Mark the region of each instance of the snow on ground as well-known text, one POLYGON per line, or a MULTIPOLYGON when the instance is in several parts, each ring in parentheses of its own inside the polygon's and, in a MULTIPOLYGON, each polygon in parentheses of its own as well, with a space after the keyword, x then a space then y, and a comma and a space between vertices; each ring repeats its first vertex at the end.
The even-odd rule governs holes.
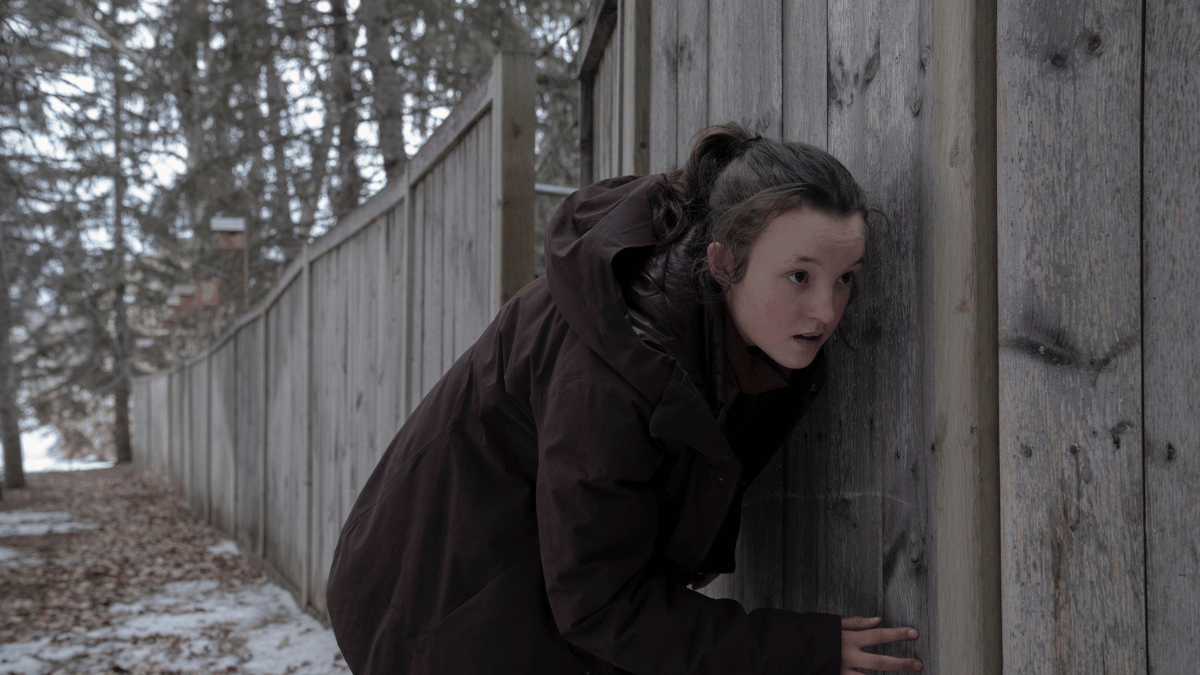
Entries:
POLYGON ((193 518, 167 483, 125 465, 101 471, 36 473, 30 476, 28 488, 6 492, 0 507, 0 675, 65 675, 73 673, 195 674, 320 675, 349 673, 332 633, 312 616, 300 610, 289 592, 269 582, 236 545, 193 518))
POLYGON ((59 512, 13 511, 11 512, 0 512, 0 537, 25 536, 38 536, 48 534, 61 534, 81 530, 97 529, 100 525, 93 523, 74 522, 70 513, 59 512))
POLYGON ((233 540, 224 540, 215 545, 207 547, 207 551, 212 554, 217 555, 235 556, 240 554, 238 546, 233 540))
POLYGON ((338 651, 333 635, 314 618, 300 611, 288 592, 263 579, 253 582, 186 581, 164 584, 132 604, 115 603, 108 608, 112 625, 89 631, 73 631, 25 643, 0 645, 0 673, 7 675, 45 675, 60 672, 203 673, 233 672, 269 675, 289 673, 319 675, 349 672, 338 651))

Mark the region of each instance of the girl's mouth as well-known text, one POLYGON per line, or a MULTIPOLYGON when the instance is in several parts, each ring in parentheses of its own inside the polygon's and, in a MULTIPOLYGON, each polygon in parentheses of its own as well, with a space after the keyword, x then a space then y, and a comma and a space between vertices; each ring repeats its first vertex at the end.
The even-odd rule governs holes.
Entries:
POLYGON ((823 335, 822 334, 812 335, 810 336, 806 335, 799 334, 792 336, 799 340, 811 343, 819 342, 823 335))

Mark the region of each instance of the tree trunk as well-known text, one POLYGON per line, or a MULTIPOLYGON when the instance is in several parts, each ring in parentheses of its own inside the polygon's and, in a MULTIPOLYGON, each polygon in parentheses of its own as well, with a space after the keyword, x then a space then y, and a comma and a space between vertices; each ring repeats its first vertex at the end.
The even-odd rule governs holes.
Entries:
POLYGON ((113 342, 115 379, 114 384, 114 437, 117 463, 132 463, 129 417, 129 403, 131 383, 130 333, 124 296, 126 288, 125 261, 126 249, 123 217, 125 212, 124 201, 126 185, 122 166, 123 152, 122 85, 123 74, 118 58, 114 58, 114 153, 115 157, 114 194, 114 236, 113 263, 115 267, 115 319, 113 342))
POLYGON ((334 114, 327 115, 326 124, 330 124, 336 119, 338 126, 338 187, 331 195, 331 204, 335 215, 339 218, 356 209, 363 182, 357 164, 358 145, 356 135, 358 123, 357 106, 358 102, 354 92, 352 66, 354 60, 345 0, 331 0, 333 51, 331 55, 331 90, 330 100, 335 106, 334 114))
POLYGON ((365 30, 367 62, 371 70, 373 86, 372 99, 372 110, 378 126, 379 148, 383 161, 383 166, 389 183, 399 178, 403 173, 408 160, 403 134, 404 93, 394 60, 390 41, 391 21, 384 0, 361 0, 357 14, 365 30))
POLYGON ((25 486, 22 451, 19 424, 20 415, 15 400, 15 391, 19 382, 19 376, 12 358, 10 335, 13 323, 13 314, 11 298, 9 291, 10 285, 8 257, 8 243, 4 234, 6 228, 0 227, 0 441, 3 445, 5 473, 4 488, 21 488, 25 486))

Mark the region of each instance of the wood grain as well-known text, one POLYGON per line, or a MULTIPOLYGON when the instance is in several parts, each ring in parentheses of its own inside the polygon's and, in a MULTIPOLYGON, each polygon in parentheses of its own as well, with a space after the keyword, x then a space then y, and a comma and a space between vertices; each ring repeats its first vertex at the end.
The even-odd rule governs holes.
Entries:
POLYGON ((211 354, 210 393, 211 398, 210 441, 210 490, 211 502, 209 523, 231 536, 236 532, 236 486, 237 474, 235 460, 237 404, 236 377, 236 345, 234 341, 228 341, 211 354))
POLYGON ((593 162, 590 180, 594 182, 617 175, 617 160, 620 155, 614 155, 614 137, 619 135, 619 115, 614 114, 619 91, 615 90, 615 74, 619 64, 619 55, 610 48, 604 51, 598 62, 592 91, 593 127, 593 162))
POLYGON ((678 168, 679 162, 677 158, 678 114, 677 97, 678 93, 679 15, 679 0, 656 0, 651 3, 650 32, 648 43, 650 61, 649 65, 648 136, 649 148, 648 173, 659 173, 671 171, 678 168))
POLYGON ((262 441, 265 427, 265 370, 262 360, 265 321, 261 318, 245 324, 238 331, 236 338, 237 400, 235 464, 238 475, 236 486, 237 540, 242 550, 261 556, 260 550, 262 487, 264 473, 262 441))
POLYGON ((165 477, 169 475, 170 450, 171 446, 170 433, 171 410, 170 405, 169 373, 161 373, 149 377, 150 407, 150 449, 151 469, 155 474, 165 477))
POLYGON ((536 124, 534 108, 536 65, 532 54, 501 53, 494 59, 492 69, 493 86, 492 129, 492 236, 493 248, 492 291, 493 301, 489 317, 494 316, 505 302, 533 279, 534 179, 534 139, 536 124))
POLYGON ((623 9, 621 27, 622 70, 620 83, 622 130, 620 142, 622 174, 645 175, 649 173, 650 155, 649 147, 651 60, 651 0, 622 0, 623 9))
POLYGON ((207 521, 209 462, 208 413, 208 359, 203 359, 187 365, 189 391, 187 392, 188 408, 184 413, 189 417, 187 445, 189 456, 186 486, 186 497, 194 517, 202 521, 207 521))
MULTIPOLYGON (((906 103, 924 95, 929 85, 922 61, 928 16, 918 3, 836 1, 828 4, 828 123, 830 152, 843 161, 890 220, 870 227, 864 271, 858 276, 858 298, 842 322, 855 351, 842 340, 829 343, 830 380, 788 445, 787 493, 794 506, 787 511, 787 608, 882 617, 885 625, 929 628, 931 587, 929 572, 932 462, 929 452, 933 434, 928 385, 932 369, 926 351, 931 278, 921 260, 928 236, 922 175, 927 159, 927 122, 906 103)), ((901 643, 877 650, 889 655, 924 656, 926 644, 901 643)))
POLYGON ((931 158, 933 286, 933 339, 935 429, 934 452, 936 507, 933 523, 936 534, 936 651, 927 664, 935 672, 1001 673, 1002 667, 1000 616, 1000 545, 998 453, 995 196, 995 13, 985 4, 935 0, 934 9, 932 75, 933 80, 931 158))
POLYGON ((1003 659, 1007 670, 1029 674, 1144 673, 1146 668, 1142 419, 1140 213, 1141 5, 1110 1, 1038 2, 1006 0, 998 5, 998 147, 999 450, 1001 483, 1003 659))
POLYGON ((828 9, 826 0, 782 0, 782 24, 781 31, 782 53, 782 139, 788 141, 801 141, 822 148, 828 148, 827 81, 827 41, 828 9))
POLYGON ((312 349, 311 393, 313 412, 311 429, 312 475, 312 520, 310 549, 312 557, 308 582, 310 604, 319 612, 324 612, 326 574, 332 562, 332 555, 344 516, 338 491, 339 461, 344 452, 345 439, 342 435, 341 408, 344 396, 346 374, 344 332, 345 308, 344 290, 336 285, 338 249, 311 262, 310 271, 312 290, 312 349))
POLYGON ((1148 672, 1157 675, 1191 671, 1200 660, 1200 644, 1190 627, 1200 626, 1200 499, 1196 494, 1200 481, 1200 322, 1200 275, 1195 262, 1200 259, 1200 82, 1200 4, 1151 0, 1145 4, 1145 102, 1143 126, 1143 274, 1144 462, 1146 493, 1146 580, 1148 672))
POLYGON ((737 122, 768 137, 779 138, 782 132, 782 90, 783 76, 782 5, 779 0, 709 0, 709 17, 708 32, 710 56, 708 96, 709 118, 713 123, 737 122))
POLYGON ((305 419, 307 402, 305 383, 307 357, 303 281, 302 275, 282 292, 277 301, 266 313, 269 346, 267 366, 268 394, 266 403, 267 429, 265 449, 265 484, 264 559, 295 588, 304 588, 304 557, 308 547, 307 430, 301 422, 305 419))
POLYGON ((677 0, 679 22, 677 36, 676 58, 678 78, 677 89, 676 163, 682 166, 690 153, 695 135, 702 129, 713 122, 709 112, 709 61, 710 57, 709 0, 677 0))

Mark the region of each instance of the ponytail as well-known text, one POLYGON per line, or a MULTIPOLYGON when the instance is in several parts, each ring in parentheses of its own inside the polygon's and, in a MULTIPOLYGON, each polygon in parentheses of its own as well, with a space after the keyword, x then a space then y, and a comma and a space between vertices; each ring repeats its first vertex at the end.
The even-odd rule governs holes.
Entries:
POLYGON ((730 282, 735 283, 744 276, 750 249, 767 225, 779 215, 805 207, 836 216, 868 213, 864 192, 846 168, 828 152, 803 143, 778 141, 765 138, 736 123, 708 127, 699 133, 684 167, 667 175, 656 196, 653 213, 656 244, 661 251, 683 240, 698 227, 702 236, 691 236, 687 248, 699 283, 711 277, 705 253, 710 243, 718 242, 731 254, 730 282))
POLYGON ((707 127, 698 134, 690 154, 683 167, 667 175, 654 210, 654 231, 659 248, 666 248, 682 239, 691 228, 695 216, 701 216, 707 209, 707 199, 717 178, 732 160, 744 152, 745 146, 762 137, 735 123, 707 127))

